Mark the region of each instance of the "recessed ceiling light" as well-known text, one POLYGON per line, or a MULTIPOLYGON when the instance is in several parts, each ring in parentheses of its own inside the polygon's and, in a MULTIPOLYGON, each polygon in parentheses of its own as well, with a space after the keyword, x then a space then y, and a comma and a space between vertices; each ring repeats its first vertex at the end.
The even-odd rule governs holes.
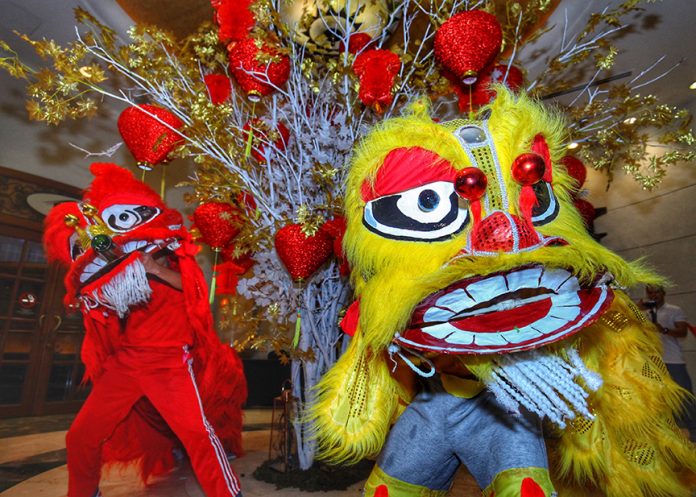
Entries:
POLYGON ((689 89, 696 90, 696 81, 694 81, 694 82, 690 84, 689 89))
POLYGON ((637 120, 637 118, 635 117, 631 117, 626 119, 623 121, 625 124, 634 124, 637 120))
POLYGON ((580 143, 575 142, 571 142, 567 147, 567 149, 572 150, 578 148, 579 144, 580 143))

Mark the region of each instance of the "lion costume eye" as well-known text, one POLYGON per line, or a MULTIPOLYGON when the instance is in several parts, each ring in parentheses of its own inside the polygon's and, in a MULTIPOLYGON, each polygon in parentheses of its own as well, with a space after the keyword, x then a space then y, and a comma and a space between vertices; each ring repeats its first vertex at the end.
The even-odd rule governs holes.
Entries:
POLYGON ((77 233, 72 233, 68 241, 70 254, 72 260, 74 261, 84 253, 84 249, 82 247, 77 233))
POLYGON ((468 222, 468 210, 465 204, 460 205, 460 200, 454 189, 453 182, 437 181, 392 195, 383 196, 367 202, 364 209, 363 224, 371 231, 384 237, 398 240, 429 241, 445 240, 462 231, 468 222))
POLYGON ((544 181, 539 181, 533 185, 534 192, 536 195, 537 203, 532 210, 532 223, 536 226, 544 225, 554 220, 557 216, 559 212, 559 204, 553 192, 553 190, 550 184, 544 181))
POLYGON ((114 205, 105 209, 102 213, 102 218, 111 230, 118 232, 127 232, 151 220, 159 214, 160 210, 154 207, 137 205, 114 205))

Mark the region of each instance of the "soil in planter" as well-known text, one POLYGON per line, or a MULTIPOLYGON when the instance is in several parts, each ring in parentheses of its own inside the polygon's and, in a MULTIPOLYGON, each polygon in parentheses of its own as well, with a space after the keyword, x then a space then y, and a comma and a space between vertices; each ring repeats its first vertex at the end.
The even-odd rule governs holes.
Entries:
POLYGON ((320 462, 315 462, 308 470, 304 471, 298 468, 290 469, 286 472, 282 472, 282 463, 280 458, 266 461, 254 471, 253 476, 258 480, 273 484, 279 489, 291 487, 310 492, 334 490, 344 490, 350 486, 367 478, 374 465, 374 461, 364 460, 354 465, 348 466, 335 466, 320 462))

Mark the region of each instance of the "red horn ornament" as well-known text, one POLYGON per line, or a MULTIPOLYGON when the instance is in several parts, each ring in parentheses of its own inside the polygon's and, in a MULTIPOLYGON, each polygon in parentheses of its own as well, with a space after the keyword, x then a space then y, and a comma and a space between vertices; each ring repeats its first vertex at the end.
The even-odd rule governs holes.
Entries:
POLYGON ((471 10, 454 15, 441 26, 436 33, 434 43, 434 49, 436 58, 440 64, 453 73, 466 84, 473 84, 477 79, 478 73, 493 61, 500 51, 502 40, 502 30, 495 16, 486 12, 478 10, 471 10))
POLYGON ((277 87, 281 87, 287 82, 290 72, 290 61, 287 55, 281 53, 277 47, 256 39, 248 38, 236 44, 229 52, 230 71, 239 85, 245 92, 251 101, 258 101, 261 97, 272 93, 277 87))
POLYGON ((290 224, 277 231, 275 238, 275 247, 279 257, 285 266, 293 280, 300 281, 308 279, 333 254, 333 240, 328 233, 320 229, 312 236, 307 236, 303 233, 301 224, 290 224))
POLYGON ((182 137, 170 128, 178 129, 183 126, 183 122, 168 110, 151 105, 144 104, 130 107, 120 113, 117 124, 120 133, 127 147, 133 155, 137 162, 139 167, 146 170, 151 170, 153 166, 167 160, 168 154, 182 141, 182 137))
POLYGON ((193 219, 194 223, 201 235, 202 240, 216 251, 222 250, 236 237, 240 230, 241 219, 237 210, 231 204, 220 202, 206 202, 197 207, 193 214, 193 219))

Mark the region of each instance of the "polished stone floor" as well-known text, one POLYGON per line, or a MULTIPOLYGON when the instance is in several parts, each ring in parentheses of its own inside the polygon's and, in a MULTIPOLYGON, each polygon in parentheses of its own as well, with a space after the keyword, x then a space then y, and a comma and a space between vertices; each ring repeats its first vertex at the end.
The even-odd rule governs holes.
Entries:
MULTIPOLYGON (((73 416, 51 416, 36 418, 22 418, 10 420, 0 420, 0 497, 65 497, 67 485, 64 436, 73 416)), ((247 455, 231 463, 240 477, 244 497, 304 497, 315 495, 322 497, 361 497, 363 482, 357 483, 343 491, 329 491, 310 493, 294 489, 276 489, 274 485, 256 480, 252 475, 255 469, 268 458, 271 414, 270 410, 256 409, 245 412, 245 431, 242 438, 247 455)), ((165 476, 153 481, 146 487, 141 486, 136 475, 128 470, 113 470, 102 479, 102 492, 105 497, 205 497, 186 462, 165 476)), ((449 495, 460 497, 480 496, 480 490, 466 473, 462 472, 449 495)))

